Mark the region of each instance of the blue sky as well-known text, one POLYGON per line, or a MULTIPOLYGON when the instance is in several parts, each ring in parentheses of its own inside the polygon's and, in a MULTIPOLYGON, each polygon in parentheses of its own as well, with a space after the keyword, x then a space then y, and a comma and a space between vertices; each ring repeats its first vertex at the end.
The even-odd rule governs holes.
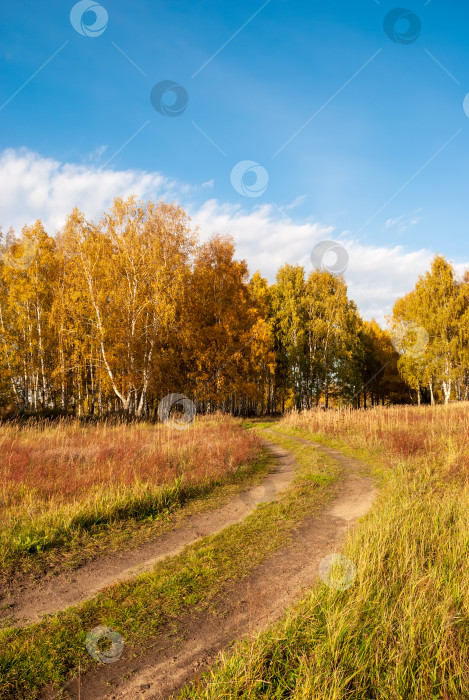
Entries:
MULTIPOLYGON (((378 289, 376 303, 367 312, 379 316, 389 312, 392 294, 408 291, 432 254, 439 251, 461 266, 467 262, 469 120, 462 105, 469 88, 469 6, 437 0, 406 3, 405 8, 419 19, 422 28, 409 44, 389 40, 382 23, 396 4, 382 0, 329 1, 240 0, 236 3, 142 0, 133 4, 119 0, 102 0, 109 21, 100 36, 83 36, 74 29, 69 18, 74 2, 25 0, 2 7, 1 45, 2 81, 0 92, 0 152, 10 154, 0 169, 0 185, 7 180, 8 195, 0 196, 0 221, 4 228, 40 216, 60 224, 64 198, 93 215, 130 184, 121 174, 131 172, 137 194, 173 197, 187 207, 200 227, 223 227, 237 238, 242 256, 270 277, 278 262, 294 262, 311 248, 316 234, 348 242, 356 255, 369 255, 368 266, 396 266, 386 292, 378 289), (236 163, 246 160, 257 162, 268 174, 268 186, 259 197, 245 197, 234 189, 229 176, 236 163), (157 112, 149 101, 152 87, 163 80, 174 81, 187 92, 187 107, 178 117, 169 117, 157 112), (83 190, 73 192, 77 174, 85 179, 88 168, 91 182, 98 171, 109 186, 84 198, 83 190), (51 178, 47 188, 13 181, 31 170, 51 178), (249 247, 260 230, 265 237, 263 249, 249 247), (26 158, 26 168, 17 167, 17 161, 26 158)), ((367 303, 366 289, 357 289, 361 263, 351 260, 351 286, 355 285, 361 306, 367 303)), ((403 18, 394 26, 398 40, 409 26, 403 18)), ((86 28, 96 19, 91 10, 82 17, 86 28)), ((381 278, 370 274, 367 293, 381 278)), ((247 174, 248 191, 255 176, 247 174)), ((162 97, 170 105, 171 92, 162 97)))

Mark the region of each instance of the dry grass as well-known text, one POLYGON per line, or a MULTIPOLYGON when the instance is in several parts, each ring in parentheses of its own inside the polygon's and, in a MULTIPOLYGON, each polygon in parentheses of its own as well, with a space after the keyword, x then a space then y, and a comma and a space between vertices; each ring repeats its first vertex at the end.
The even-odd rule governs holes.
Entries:
POLYGON ((396 457, 407 459, 412 458, 416 466, 416 460, 437 470, 442 477, 456 476, 465 482, 469 475, 469 402, 465 402, 446 406, 424 406, 420 407, 402 406, 378 408, 357 411, 352 410, 293 412, 282 420, 281 425, 286 428, 304 430, 324 438, 343 441, 349 446, 378 454, 380 459, 390 464, 395 463, 396 457))
POLYGON ((239 421, 221 415, 200 420, 183 431, 150 424, 83 424, 72 421, 62 421, 56 424, 4 425, 0 427, 0 562, 5 566, 19 557, 63 545, 85 530, 97 530, 101 526, 127 518, 147 517, 169 509, 234 474, 241 465, 251 462, 259 451, 259 441, 254 434, 242 430, 239 421))

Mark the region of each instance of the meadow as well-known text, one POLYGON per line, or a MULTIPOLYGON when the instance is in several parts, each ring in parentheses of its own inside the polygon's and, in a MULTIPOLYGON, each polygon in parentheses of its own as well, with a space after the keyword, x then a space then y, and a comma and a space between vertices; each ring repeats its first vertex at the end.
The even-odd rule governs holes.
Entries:
POLYGON ((3 425, 2 432, 4 523, 24 540, 15 550, 3 534, 2 551, 6 567, 41 557, 41 547, 28 546, 27 537, 50 536, 45 546, 60 553, 98 535, 105 541, 118 525, 127 530, 136 519, 151 528, 151 519, 179 507, 195 495, 208 504, 215 485, 246 478, 261 453, 261 434, 295 454, 299 468, 294 483, 279 499, 254 509, 245 521, 198 542, 134 580, 116 585, 83 604, 20 630, 6 627, 0 634, 5 651, 0 658, 0 697, 37 697, 46 684, 56 689, 78 673, 94 667, 83 644, 88 630, 99 624, 119 630, 131 655, 139 655, 143 639, 157 642, 169 627, 183 639, 185 615, 209 614, 214 600, 291 541, 298 526, 319 514, 346 475, 304 440, 334 448, 365 463, 379 491, 371 510, 349 533, 341 551, 357 569, 352 584, 341 591, 317 581, 298 602, 290 606, 278 622, 242 639, 222 653, 211 671, 180 691, 179 700, 283 699, 374 700, 428 699, 459 700, 469 697, 469 524, 469 403, 440 406, 399 406, 363 410, 293 411, 277 421, 241 421, 220 415, 198 418, 188 430, 178 431, 145 423, 3 425), (11 464, 21 465, 13 478, 11 464))
MULTIPOLYGON (((254 507, 242 521, 225 527, 213 535, 202 537, 179 553, 158 562, 151 570, 128 580, 117 582, 86 601, 21 628, 15 627, 13 620, 6 620, 0 632, 0 698, 41 698, 47 687, 48 697, 70 697, 65 685, 81 673, 83 691, 87 689, 86 672, 106 672, 89 654, 85 644, 88 633, 99 624, 117 631, 125 641, 124 668, 115 663, 116 672, 126 679, 138 658, 161 645, 161 641, 171 637, 170 653, 173 658, 172 644, 182 643, 187 635, 188 615, 201 622, 211 616, 221 600, 229 603, 235 587, 256 571, 257 567, 288 545, 304 520, 315 515, 332 496, 332 490, 340 475, 340 469, 326 456, 275 435, 272 439, 295 455, 297 467, 290 487, 270 502, 254 507)), ((202 446, 206 442, 221 440, 220 455, 230 455, 218 479, 220 483, 233 482, 220 490, 233 496, 273 468, 276 461, 259 450, 259 438, 255 432, 273 423, 244 425, 231 417, 199 418, 189 430, 173 432, 174 445, 193 444, 193 458, 203 460, 202 446), (235 454, 242 463, 236 470, 231 461, 235 454)), ((216 489, 198 501, 214 510, 216 489)), ((240 610, 230 610, 226 613, 237 619, 240 610)), ((153 433, 154 425, 141 428, 153 433)), ((131 434, 135 427, 120 428, 131 434)), ((108 540, 110 530, 104 530, 103 537, 108 540)), ((39 556, 37 552, 28 556, 35 559, 39 556)), ((145 521, 146 531, 152 527, 145 521)), ((122 524, 128 529, 128 520, 122 524)))

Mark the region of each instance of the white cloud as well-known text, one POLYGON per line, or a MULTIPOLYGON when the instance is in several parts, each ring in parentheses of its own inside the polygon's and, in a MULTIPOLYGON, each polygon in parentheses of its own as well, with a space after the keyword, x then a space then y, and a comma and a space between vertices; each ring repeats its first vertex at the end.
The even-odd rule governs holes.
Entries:
POLYGON ((200 228, 201 235, 205 240, 213 233, 229 233, 235 238, 238 257, 247 259, 251 272, 258 270, 272 281, 277 270, 284 263, 296 264, 302 258, 309 253, 314 243, 331 235, 333 228, 317 223, 309 223, 297 224, 272 205, 262 205, 251 211, 244 210, 239 205, 223 204, 214 199, 206 201, 200 208, 191 212, 191 218, 200 228))
MULTIPOLYGON (((405 251, 402 246, 389 247, 364 245, 345 232, 337 234, 331 226, 308 220, 298 223, 292 220, 286 212, 273 204, 265 204, 251 210, 209 198, 200 207, 192 202, 195 191, 199 195, 212 185, 211 181, 195 186, 177 182, 157 172, 102 170, 92 165, 64 164, 25 149, 15 150, 9 149, 0 154, 0 222, 5 232, 11 225, 16 230, 40 217, 49 233, 55 233, 63 224, 66 216, 75 205, 89 217, 94 217, 110 205, 114 197, 134 194, 142 199, 178 201, 186 208, 194 223, 200 227, 201 238, 206 239, 213 233, 229 233, 235 238, 238 257, 247 259, 251 273, 258 270, 272 282, 278 268, 286 262, 303 264, 308 272, 311 268, 310 253, 315 244, 323 240, 335 240, 347 249, 350 263, 345 274, 351 296, 357 303, 364 317, 384 322, 384 315, 391 312, 394 301, 413 287, 419 274, 427 270, 433 254, 430 250, 405 251)), ((415 220, 416 212, 409 216, 415 220)))
POLYGON ((287 262, 291 264, 301 263, 307 272, 313 269, 310 260, 311 249, 321 240, 333 240, 345 247, 350 258, 345 274, 350 296, 356 301, 363 316, 368 319, 374 318, 384 324, 384 316, 391 313, 394 301, 413 287, 419 275, 424 273, 428 268, 433 256, 431 251, 423 249, 411 252, 405 252, 402 246, 389 247, 364 245, 345 234, 338 235, 331 226, 313 222, 295 223, 272 205, 264 205, 251 212, 244 211, 238 206, 219 203, 215 200, 209 200, 197 211, 192 213, 193 222, 200 226, 202 237, 208 237, 212 232, 230 233, 236 241, 238 257, 247 259, 251 272, 258 270, 272 282, 277 269, 287 262))
POLYGON ((149 173, 130 170, 117 171, 100 169, 91 165, 62 164, 58 161, 51 158, 46 158, 25 149, 15 150, 9 149, 0 154, 0 220, 3 230, 7 230, 10 226, 19 231, 25 223, 29 224, 40 218, 49 232, 54 233, 62 226, 68 213, 76 206, 90 216, 95 216, 109 205, 116 196, 127 196, 133 193, 142 198, 166 198, 172 200, 176 198, 176 183, 158 173, 149 173))

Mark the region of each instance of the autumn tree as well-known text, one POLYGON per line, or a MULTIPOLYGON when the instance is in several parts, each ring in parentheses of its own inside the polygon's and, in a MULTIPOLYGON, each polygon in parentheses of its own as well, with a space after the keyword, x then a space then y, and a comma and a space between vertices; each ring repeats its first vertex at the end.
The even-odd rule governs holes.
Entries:
POLYGON ((148 389, 152 375, 158 374, 156 367, 166 346, 169 331, 176 324, 177 310, 187 285, 190 258, 195 242, 195 238, 182 209, 166 204, 141 203, 130 197, 127 201, 116 199, 112 208, 96 225, 87 221, 76 209, 68 219, 60 240, 65 252, 73 285, 78 284, 75 311, 88 331, 82 341, 89 344, 87 352, 96 356, 96 350, 107 380, 124 411, 142 415, 146 407, 148 389))
POLYGON ((272 326, 275 340, 276 363, 275 376, 277 390, 281 403, 282 412, 286 405, 293 403, 297 408, 302 408, 302 402, 305 395, 305 337, 304 298, 305 290, 304 269, 299 265, 294 266, 286 264, 279 269, 271 293, 272 326))
POLYGON ((455 385, 460 382, 467 366, 468 354, 467 309, 467 285, 457 282, 453 267, 442 257, 437 255, 433 260, 429 271, 419 278, 414 289, 410 293, 395 302, 391 324, 394 334, 401 335, 401 356, 399 366, 402 376, 416 391, 420 403, 421 386, 428 386, 432 404, 434 400, 435 386, 440 386, 444 402, 448 403, 455 385))
POLYGON ((216 235, 197 249, 189 289, 189 294, 183 317, 185 321, 187 341, 184 353, 188 367, 189 386, 192 386, 197 400, 210 407, 220 406, 235 413, 249 413, 249 402, 262 403, 264 387, 259 382, 259 372, 268 372, 270 336, 267 321, 263 316, 264 308, 261 299, 254 294, 255 287, 248 284, 248 269, 245 261, 239 261, 234 258, 235 250, 232 238, 216 235))
POLYGON ((271 285, 257 272, 250 279, 246 260, 238 260, 232 238, 216 234, 202 244, 183 208, 171 204, 117 198, 109 210, 93 221, 74 208, 58 236, 49 236, 40 221, 0 237, 0 402, 1 408, 29 413, 55 411, 85 417, 120 411, 135 417, 155 416, 159 402, 168 394, 177 393, 190 397, 201 411, 221 410, 243 415, 273 413, 294 407, 299 409, 342 405, 363 406, 408 401, 410 391, 418 400, 467 399, 469 383, 469 272, 459 280, 449 262, 437 255, 427 273, 420 277, 414 289, 395 302, 389 330, 361 319, 354 301, 349 299, 345 279, 324 270, 313 270, 307 277, 301 265, 283 265, 271 285))

